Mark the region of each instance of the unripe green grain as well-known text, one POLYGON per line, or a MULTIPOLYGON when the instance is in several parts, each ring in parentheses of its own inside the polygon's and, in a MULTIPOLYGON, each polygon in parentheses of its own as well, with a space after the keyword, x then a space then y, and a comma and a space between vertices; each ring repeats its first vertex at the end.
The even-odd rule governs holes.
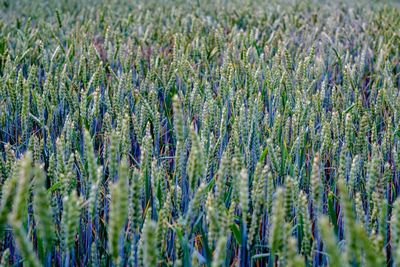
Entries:
POLYGON ((191 132, 192 148, 190 152, 188 168, 189 184, 192 191, 193 192, 199 180, 202 181, 204 172, 203 158, 203 154, 199 139, 195 133, 193 128, 192 127, 191 132))
POLYGON ((2 237, 3 231, 6 226, 7 218, 8 215, 12 208, 12 204, 14 200, 16 192, 17 192, 18 181, 19 167, 19 162, 16 162, 14 167, 12 171, 12 176, 7 180, 6 181, 2 189, 1 201, 0 210, 0 237, 2 237))
POLYGON ((21 167, 19 173, 18 186, 16 195, 14 205, 12 216, 13 220, 20 222, 24 221, 25 215, 27 211, 30 183, 31 178, 32 162, 32 156, 30 152, 27 152, 21 160, 21 167))
POLYGON ((74 190, 70 195, 64 197, 63 200, 64 208, 62 218, 62 222, 63 236, 64 246, 67 251, 71 250, 75 241, 75 235, 77 234, 79 225, 80 215, 80 200, 74 190))
POLYGON ((54 227, 51 214, 51 209, 49 215, 49 208, 51 205, 49 195, 45 187, 45 177, 43 171, 40 169, 44 166, 36 166, 34 169, 35 185, 33 197, 33 203, 35 214, 34 212, 37 227, 39 235, 43 240, 43 245, 45 249, 50 249, 52 245, 54 238, 54 227))
POLYGON ((15 219, 15 214, 11 214, 9 219, 9 223, 10 223, 13 229, 14 238, 16 242, 17 246, 25 264, 30 267, 37 267, 41 266, 40 262, 39 262, 33 249, 32 243, 27 239, 27 234, 24 229, 23 225, 21 221, 15 219))
POLYGON ((226 255, 226 245, 227 241, 225 236, 221 236, 218 240, 216 247, 216 249, 213 257, 212 264, 211 266, 214 267, 224 266, 225 265, 226 255))
POLYGON ((124 227, 128 214, 128 174, 128 167, 126 161, 126 159, 122 159, 119 169, 118 174, 118 181, 112 185, 111 190, 110 218, 109 225, 109 241, 110 253, 114 263, 118 265, 120 263, 119 250, 119 240, 121 232, 124 227))
POLYGON ((1 267, 6 267, 10 266, 9 262, 10 258, 10 250, 7 248, 3 253, 1 257, 0 266, 1 267))
POLYGON ((150 220, 146 219, 145 223, 143 227, 143 258, 144 262, 143 262, 145 267, 150 267, 157 266, 158 251, 157 249, 156 230, 156 226, 155 222, 150 220))
POLYGON ((322 190, 320 175, 320 170, 319 164, 320 166, 319 156, 317 153, 314 157, 312 168, 311 179, 311 194, 313 203, 313 207, 316 213, 318 214, 320 206, 320 198, 322 190))
POLYGON ((97 169, 96 158, 94 152, 93 144, 88 130, 85 130, 84 133, 85 154, 85 158, 87 162, 89 178, 89 184, 87 185, 91 186, 92 183, 96 183, 98 179, 97 174, 97 169))
POLYGON ((327 251, 328 257, 329 266, 335 267, 339 267, 346 266, 344 261, 343 260, 343 256, 338 249, 337 245, 337 241, 330 225, 329 226, 329 221, 327 217, 320 217, 318 221, 318 223, 322 238, 327 251))
POLYGON ((269 243, 270 243, 271 251, 272 255, 276 255, 277 253, 281 252, 284 244, 284 237, 285 235, 284 230, 282 226, 284 223, 284 193, 282 188, 278 188, 276 192, 276 198, 273 209, 271 231, 269 243))
POLYGON ((239 190, 240 198, 239 196, 241 210, 242 212, 242 219, 244 223, 247 222, 247 218, 249 209, 249 199, 248 176, 247 171, 246 169, 242 169, 240 173, 240 180, 239 182, 240 186, 239 190))

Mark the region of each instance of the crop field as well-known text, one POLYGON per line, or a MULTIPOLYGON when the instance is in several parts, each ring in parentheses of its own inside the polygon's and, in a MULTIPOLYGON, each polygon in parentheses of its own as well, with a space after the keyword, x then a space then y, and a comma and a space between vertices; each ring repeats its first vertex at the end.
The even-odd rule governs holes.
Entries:
POLYGON ((354 1, 272 0, 268 1, 104 0, 2 0, 0 4, 0 266, 116 266, 293 267, 359 267, 400 266, 400 106, 400 4, 396 1, 354 1))

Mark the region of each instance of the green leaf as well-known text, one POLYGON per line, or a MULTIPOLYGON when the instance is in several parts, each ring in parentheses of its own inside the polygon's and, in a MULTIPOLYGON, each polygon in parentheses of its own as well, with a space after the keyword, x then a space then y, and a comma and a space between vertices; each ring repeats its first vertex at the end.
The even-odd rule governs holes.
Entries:
POLYGON ((334 206, 334 197, 335 197, 333 193, 331 192, 329 192, 328 197, 328 210, 329 216, 334 226, 334 230, 336 235, 338 235, 338 227, 337 218, 334 206))
POLYGON ((240 244, 241 240, 241 233, 238 225, 234 223, 230 226, 230 228, 237 243, 240 244))

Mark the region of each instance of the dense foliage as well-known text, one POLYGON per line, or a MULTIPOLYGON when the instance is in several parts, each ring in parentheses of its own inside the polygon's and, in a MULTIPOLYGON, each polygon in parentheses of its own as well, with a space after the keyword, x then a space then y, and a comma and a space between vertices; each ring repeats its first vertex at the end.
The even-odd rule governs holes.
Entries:
POLYGON ((332 1, 296 1, 276 3, 272 1, 196 1, 75 1, 4 0, 0 9, 0 246, 1 266, 227 266, 400 266, 400 131, 400 7, 396 2, 362 3, 344 3, 332 1))

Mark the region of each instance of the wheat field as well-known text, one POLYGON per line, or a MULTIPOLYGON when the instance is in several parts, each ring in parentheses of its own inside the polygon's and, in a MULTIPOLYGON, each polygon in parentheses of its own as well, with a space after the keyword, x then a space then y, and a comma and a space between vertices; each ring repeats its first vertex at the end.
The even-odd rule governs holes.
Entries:
POLYGON ((317 267, 400 266, 400 84, 400 4, 395 1, 326 1, 298 0, 272 1, 94 0, 2 0, 0 12, 0 266, 192 266, 317 267))

